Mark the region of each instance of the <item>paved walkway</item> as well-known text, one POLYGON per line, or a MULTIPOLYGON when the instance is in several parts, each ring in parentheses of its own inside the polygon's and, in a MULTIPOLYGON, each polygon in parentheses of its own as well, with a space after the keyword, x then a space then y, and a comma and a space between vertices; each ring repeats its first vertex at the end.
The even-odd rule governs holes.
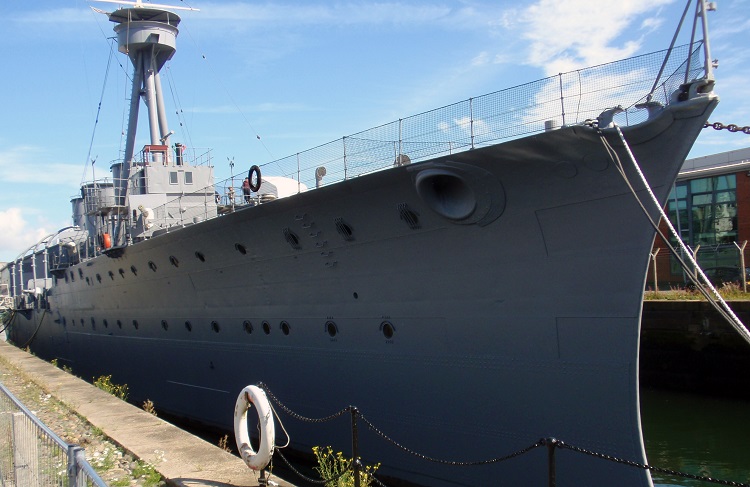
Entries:
MULTIPOLYGON (((137 407, 125 402, 70 374, 32 355, 0 340, 0 357, 20 370, 29 381, 33 382, 80 415, 131 454, 153 466, 166 480, 169 485, 180 486, 243 487, 258 486, 257 475, 247 467, 241 459, 137 407)), ((271 480, 281 487, 294 487, 273 475, 271 480)))

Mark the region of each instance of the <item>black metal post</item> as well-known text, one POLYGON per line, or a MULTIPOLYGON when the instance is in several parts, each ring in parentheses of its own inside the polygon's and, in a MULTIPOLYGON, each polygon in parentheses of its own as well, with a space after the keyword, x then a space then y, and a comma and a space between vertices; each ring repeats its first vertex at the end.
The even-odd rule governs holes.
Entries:
POLYGON ((358 433, 357 422, 358 410, 355 406, 350 406, 352 426, 352 465, 354 477, 354 487, 360 487, 360 462, 358 450, 358 433))
POLYGON ((554 438, 551 437, 544 440, 547 447, 548 453, 548 483, 549 487, 556 487, 556 475, 555 452, 558 441, 554 438))

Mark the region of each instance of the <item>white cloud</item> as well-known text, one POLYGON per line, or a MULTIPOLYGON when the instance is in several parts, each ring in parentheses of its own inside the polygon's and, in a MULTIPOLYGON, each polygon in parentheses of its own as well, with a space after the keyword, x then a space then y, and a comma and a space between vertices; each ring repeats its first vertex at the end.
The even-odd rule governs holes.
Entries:
POLYGON ((53 162, 46 162, 57 155, 46 151, 49 150, 31 146, 16 146, 0 151, 0 180, 9 183, 26 183, 54 185, 58 187, 65 186, 77 187, 80 183, 81 165, 53 162))
POLYGON ((297 4, 280 4, 276 3, 252 4, 241 2, 231 3, 212 3, 201 5, 201 15, 194 20, 229 21, 244 24, 248 29, 258 25, 271 26, 282 23, 287 28, 291 25, 337 25, 370 24, 412 25, 441 23, 447 26, 466 26, 476 22, 481 14, 471 7, 454 8, 441 4, 416 4, 404 2, 360 2, 336 3, 313 5, 301 3, 297 4))
POLYGON ((7 261, 13 259, 21 252, 37 242, 50 233, 43 226, 39 226, 40 222, 34 224, 35 228, 27 221, 27 217, 22 209, 17 207, 13 207, 4 211, 0 211, 0 261, 7 261))
MULTIPOLYGON (((522 11, 519 19, 523 26, 523 37, 531 42, 528 51, 528 64, 543 68, 547 74, 554 74, 633 55, 640 47, 640 41, 632 40, 620 46, 615 46, 617 40, 639 15, 658 11, 657 7, 671 2, 673 0, 654 0, 650 2, 623 1, 615 2, 590 2, 586 0, 542 0, 522 11)), ((651 19, 641 20, 641 26, 650 27, 659 21, 651 19)))

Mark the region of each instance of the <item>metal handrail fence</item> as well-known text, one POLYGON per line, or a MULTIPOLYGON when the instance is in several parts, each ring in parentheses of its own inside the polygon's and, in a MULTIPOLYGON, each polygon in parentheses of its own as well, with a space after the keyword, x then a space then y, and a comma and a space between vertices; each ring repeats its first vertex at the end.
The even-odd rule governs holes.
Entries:
MULTIPOLYGON (((303 192, 375 172, 487 146, 571 125, 590 123, 604 113, 620 126, 629 126, 644 122, 657 107, 672 104, 675 93, 679 93, 684 79, 698 79, 706 72, 698 61, 701 44, 693 46, 688 45, 560 74, 491 93, 404 118, 337 139, 302 152, 261 164, 260 169, 267 183, 269 175, 278 178, 271 185, 292 183, 296 188, 292 193, 303 192)), ((187 192, 161 205, 149 209, 149 238, 209 219, 270 201, 283 195, 261 188, 252 196, 246 198, 237 184, 238 174, 192 192, 187 192)), ((123 182, 116 177, 85 184, 81 199, 89 192, 93 205, 111 209, 110 204, 123 205, 113 190, 123 182)), ((78 244, 80 261, 95 258, 101 251, 86 231, 70 239, 78 244)), ((193 165, 210 164, 210 151, 182 154, 193 165)), ((19 256, 38 251, 36 245, 19 256)))
POLYGON ((42 486, 47 487, 57 486, 62 487, 108 487, 85 458, 83 448, 69 444, 63 440, 46 426, 7 389, 4 385, 0 382, 0 487, 11 487, 42 486))
MULTIPOLYGON (((281 176, 297 183, 297 192, 310 190, 381 170, 482 147, 594 119, 605 111, 612 109, 613 120, 624 127, 645 121, 655 105, 668 106, 672 101, 671 96, 686 78, 697 79, 704 72, 698 61, 701 46, 676 46, 663 66, 667 51, 661 51, 584 69, 575 70, 470 99, 388 123, 326 143, 317 147, 260 165, 263 175, 281 176), (658 80, 658 89, 647 95, 654 79, 658 80)), ((202 188, 195 194, 211 194, 216 191, 218 198, 208 204, 222 203, 232 211, 264 202, 260 193, 249 202, 237 201, 242 192, 234 183, 237 175, 215 183, 213 188, 202 188)), ((186 208, 180 218, 169 217, 169 208, 185 206, 179 198, 154 209, 156 227, 167 229, 193 223, 192 216, 200 216, 201 208, 186 208)))

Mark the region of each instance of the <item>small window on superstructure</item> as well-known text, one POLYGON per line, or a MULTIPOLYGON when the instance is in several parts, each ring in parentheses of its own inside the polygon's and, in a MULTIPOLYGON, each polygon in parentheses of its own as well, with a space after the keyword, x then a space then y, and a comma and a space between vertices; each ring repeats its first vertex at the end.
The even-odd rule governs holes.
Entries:
POLYGON ((191 171, 186 171, 184 174, 185 180, 185 184, 193 184, 193 176, 191 171))
POLYGON ((178 173, 175 171, 171 171, 169 174, 170 184, 178 184, 178 173))

